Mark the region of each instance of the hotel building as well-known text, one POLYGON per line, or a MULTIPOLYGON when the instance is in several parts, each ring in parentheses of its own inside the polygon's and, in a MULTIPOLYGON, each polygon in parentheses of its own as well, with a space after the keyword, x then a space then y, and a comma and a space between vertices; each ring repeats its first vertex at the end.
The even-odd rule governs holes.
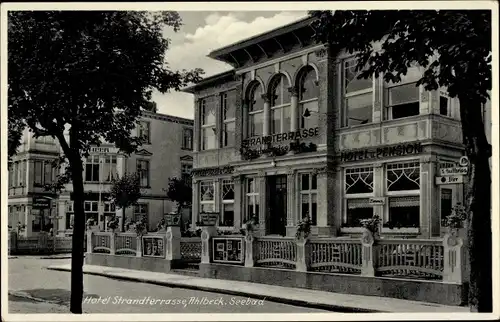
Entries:
MULTIPOLYGON (((382 218, 382 234, 427 238, 443 234, 442 221, 454 205, 463 201, 462 176, 454 183, 441 184, 440 169, 455 166, 464 154, 458 100, 448 97, 445 88, 429 92, 415 85, 424 70, 417 66, 410 67, 406 76, 397 84, 385 83, 382 78, 357 79, 354 56, 343 52, 333 52, 312 40, 314 32, 310 26, 311 19, 307 18, 294 23, 213 51, 208 57, 230 64, 234 69, 207 78, 183 91, 194 94, 195 108, 193 159, 193 222, 199 221, 199 214, 205 212, 219 213, 219 229, 238 229, 252 215, 258 216, 260 235, 295 236, 297 222, 306 215, 312 220, 312 234, 334 236, 361 233, 359 220, 377 215, 382 218)), ((487 136, 491 137, 491 107, 485 104, 485 121, 487 136)))
MULTIPOLYGON (((154 228, 164 214, 174 210, 175 204, 165 198, 169 177, 189 176, 192 166, 193 120, 155 113, 143 112, 136 129, 132 131, 132 135, 142 137, 145 141, 136 153, 128 156, 119 153, 117 148, 112 145, 104 143, 99 147, 91 148, 90 155, 84 160, 83 171, 85 198, 84 207, 87 219, 92 217, 96 223, 94 229, 106 230, 105 220, 115 213, 121 218, 123 212, 116 208, 108 199, 112 179, 127 173, 135 173, 139 174, 142 195, 136 206, 129 207, 125 214, 126 221, 132 219, 138 220, 142 215, 147 216, 149 228, 154 228)), ((57 140, 47 137, 35 139, 29 131, 25 130, 20 148, 9 164, 9 226, 15 228, 18 222, 27 226, 22 234, 26 236, 34 236, 40 232, 52 229, 62 235, 72 233, 73 217, 72 184, 67 184, 64 190, 60 193, 47 192, 44 186, 53 182, 57 176, 59 170, 52 167, 52 161, 56 160, 62 151, 57 140)))

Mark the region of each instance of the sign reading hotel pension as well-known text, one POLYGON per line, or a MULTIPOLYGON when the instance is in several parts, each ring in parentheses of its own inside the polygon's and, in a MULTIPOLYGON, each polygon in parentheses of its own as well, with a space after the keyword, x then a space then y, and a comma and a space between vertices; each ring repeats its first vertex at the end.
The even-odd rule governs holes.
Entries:
POLYGON ((401 156, 411 154, 420 154, 423 150, 421 143, 413 143, 411 144, 402 144, 393 146, 385 147, 380 147, 373 149, 367 149, 351 151, 341 152, 340 159, 341 162, 353 161, 362 160, 384 158, 382 157, 401 156))
POLYGON ((310 128, 298 130, 294 132, 287 132, 265 136, 247 139, 242 142, 242 146, 248 146, 266 144, 277 142, 282 142, 286 141, 295 140, 305 139, 309 137, 315 137, 319 135, 319 126, 314 128, 310 128))

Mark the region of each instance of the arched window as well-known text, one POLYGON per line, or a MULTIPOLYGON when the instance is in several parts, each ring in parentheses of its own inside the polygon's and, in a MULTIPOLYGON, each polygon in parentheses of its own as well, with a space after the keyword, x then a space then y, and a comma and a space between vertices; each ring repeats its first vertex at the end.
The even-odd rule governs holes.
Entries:
POLYGON ((257 82, 250 86, 247 97, 248 111, 248 133, 249 137, 260 136, 263 134, 263 108, 264 102, 262 98, 262 86, 257 82))
POLYGON ((318 111, 319 113, 318 105, 319 87, 317 81, 316 72, 312 66, 306 66, 301 71, 299 75, 298 80, 299 110, 301 117, 300 127, 305 128, 318 127, 318 111))
POLYGON ((281 74, 274 78, 270 84, 269 96, 270 100, 271 112, 271 134, 276 134, 286 132, 290 130, 290 124, 291 120, 290 115, 290 94, 288 90, 289 86, 286 77, 281 74))

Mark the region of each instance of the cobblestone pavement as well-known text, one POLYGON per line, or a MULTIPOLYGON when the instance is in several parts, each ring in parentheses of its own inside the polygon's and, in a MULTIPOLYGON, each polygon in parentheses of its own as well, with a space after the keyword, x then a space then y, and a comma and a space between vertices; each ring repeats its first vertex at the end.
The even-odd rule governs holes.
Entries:
MULTIPOLYGON (((326 311, 271 302, 265 300, 258 302, 252 299, 215 293, 162 286, 142 283, 122 281, 104 277, 89 275, 84 275, 84 295, 89 301, 82 306, 85 313, 315 313, 326 313, 326 311)), ((41 259, 37 257, 20 257, 9 259, 9 313, 67 313, 70 299, 70 272, 46 270, 46 266, 70 263, 70 259, 41 259), (40 303, 28 298, 44 300, 40 303)))

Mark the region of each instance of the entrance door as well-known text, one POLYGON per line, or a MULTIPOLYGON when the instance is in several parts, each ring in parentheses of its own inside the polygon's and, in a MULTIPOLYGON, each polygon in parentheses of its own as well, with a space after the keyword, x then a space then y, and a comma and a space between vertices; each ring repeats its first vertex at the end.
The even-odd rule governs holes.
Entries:
POLYGON ((273 235, 276 234, 284 236, 286 235, 286 227, 287 205, 287 179, 286 175, 278 175, 276 176, 269 177, 269 195, 270 213, 268 214, 269 218, 269 234, 273 235))

